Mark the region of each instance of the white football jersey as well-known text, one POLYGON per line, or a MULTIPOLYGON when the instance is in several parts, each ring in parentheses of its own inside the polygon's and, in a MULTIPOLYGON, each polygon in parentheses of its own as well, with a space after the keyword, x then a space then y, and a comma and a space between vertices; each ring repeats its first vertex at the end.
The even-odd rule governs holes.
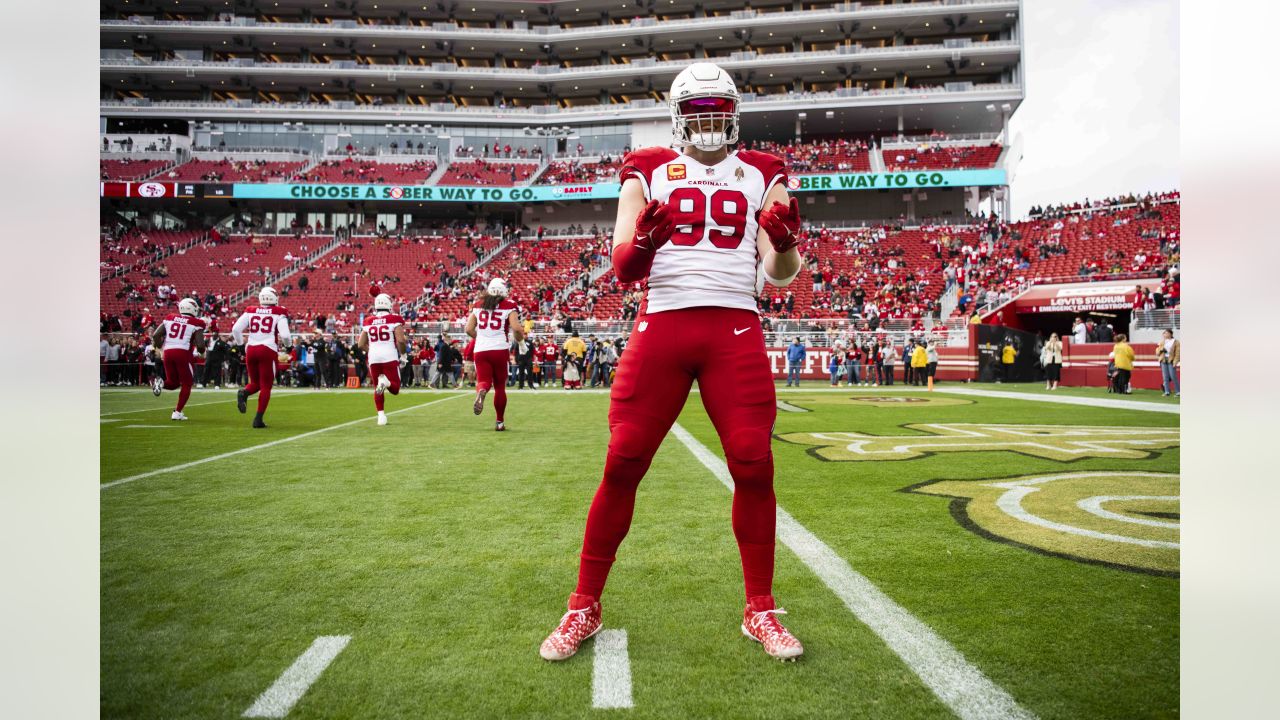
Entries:
POLYGON ((278 306, 249 306, 232 327, 233 340, 236 344, 263 345, 278 351, 277 336, 281 342, 289 343, 290 335, 286 310, 278 306))
POLYGON ((671 149, 655 147, 633 151, 624 158, 619 181, 632 177, 640 178, 647 201, 656 199, 671 206, 676 227, 670 241, 657 251, 648 278, 647 313, 699 306, 715 306, 757 311, 756 298, 763 284, 757 245, 758 224, 756 217, 770 188, 787 178, 782 160, 764 152, 745 150, 731 152, 722 162, 710 167, 671 149))
POLYGON ((510 347, 509 322, 508 317, 518 308, 513 301, 503 299, 494 310, 486 310, 480 302, 473 306, 469 312, 477 318, 475 345, 472 352, 479 352, 495 350, 507 351, 510 347))
POLYGON ((372 364, 399 361, 399 353, 395 341, 395 329, 404 323, 403 317, 389 312, 368 316, 364 319, 363 329, 368 335, 368 350, 367 363, 372 364))
POLYGON ((162 321, 164 332, 163 350, 175 349, 190 350, 192 338, 196 330, 201 330, 205 328, 205 323, 202 319, 178 314, 170 314, 162 321))

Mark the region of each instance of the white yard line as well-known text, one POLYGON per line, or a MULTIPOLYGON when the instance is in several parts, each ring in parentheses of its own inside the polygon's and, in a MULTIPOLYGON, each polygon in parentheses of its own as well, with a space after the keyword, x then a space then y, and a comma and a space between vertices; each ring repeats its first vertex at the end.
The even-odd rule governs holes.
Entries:
MULTIPOLYGON (((944 704, 963 720, 1029 719, 1036 717, 1020 706, 1010 694, 990 680, 952 645, 856 571, 841 557, 779 506, 777 510, 777 536, 857 617, 884 641, 944 704)), ((725 463, 677 423, 671 431, 716 478, 732 491, 733 481, 725 463)))
POLYGON ((601 709, 633 708, 631 675, 628 652, 626 631, 621 629, 601 630, 594 640, 594 657, 592 687, 592 708, 601 709))
MULTIPOLYGON (((361 423, 375 420, 376 416, 372 415, 288 437, 181 464, 163 468, 127 477, 100 485, 100 490, 105 490, 109 488, 162 474, 182 470, 218 460, 271 447, 361 423)), ((389 412, 388 416, 407 412, 457 398, 464 395, 452 395, 452 396, 389 412)))
MULTIPOLYGON (((172 412, 173 403, 167 403, 162 406, 143 408, 130 410, 116 411, 101 413, 99 417, 104 417, 153 411, 163 411, 172 412)), ((219 400, 199 403, 187 403, 184 408, 216 404, 223 404, 233 402, 233 400, 219 400)))
POLYGON ((989 390, 972 388, 949 388, 936 391, 948 394, 987 397, 994 398, 1097 407, 1180 414, 1180 405, 1101 397, 1097 398, 1062 395, 1041 395, 1008 391, 989 390))
POLYGON ((244 718, 284 718, 297 702, 334 659, 349 643, 351 636, 322 636, 316 638, 312 645, 287 668, 273 684, 257 698, 253 705, 242 714, 244 718))
POLYGON ((122 429, 149 429, 156 428, 165 429, 178 427, 177 424, 160 425, 148 424, 132 424, 121 426, 122 429))

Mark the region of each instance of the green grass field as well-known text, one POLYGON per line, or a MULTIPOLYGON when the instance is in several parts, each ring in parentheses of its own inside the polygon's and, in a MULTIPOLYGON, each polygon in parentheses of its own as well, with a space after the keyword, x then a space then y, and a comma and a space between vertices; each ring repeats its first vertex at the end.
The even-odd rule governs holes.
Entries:
MULTIPOLYGON (((282 392, 273 397, 266 430, 251 430, 230 392, 196 392, 182 424, 167 420, 175 395, 105 390, 101 397, 101 714, 109 718, 220 718, 240 716, 320 635, 348 635, 351 640, 290 710, 288 718, 583 717, 621 713, 640 718, 942 718, 956 715, 797 555, 779 543, 775 593, 807 654, 797 663, 778 663, 741 635, 742 575, 729 521, 730 493, 679 439, 669 434, 641 488, 635 518, 604 597, 604 626, 627 630, 634 708, 592 709, 593 648, 559 665, 540 660, 537 646, 559 619, 574 583, 585 515, 604 463, 608 398, 604 393, 512 393, 506 434, 492 433, 492 415, 473 417, 468 394, 412 392, 388 400, 392 424, 377 428, 368 391, 282 392), (177 469, 168 468, 281 440, 276 444, 177 469)), ((1178 715, 1177 499, 1133 500, 1177 494, 1178 414, 883 389, 827 391, 781 392, 774 446, 778 503, 815 536, 1039 718, 1142 718, 1178 715), (999 510, 990 482, 1076 474, 1027 493, 1020 508, 1081 532, 1046 529, 999 510), (900 437, 868 441, 866 457, 807 433, 900 437), (1082 510, 1079 503, 1103 496, 1111 517, 1082 510), (938 432, 967 434, 944 448, 938 432)), ((695 393, 678 423, 719 457, 719 443, 695 393)), ((974 387, 1035 393, 1035 386, 974 387)))

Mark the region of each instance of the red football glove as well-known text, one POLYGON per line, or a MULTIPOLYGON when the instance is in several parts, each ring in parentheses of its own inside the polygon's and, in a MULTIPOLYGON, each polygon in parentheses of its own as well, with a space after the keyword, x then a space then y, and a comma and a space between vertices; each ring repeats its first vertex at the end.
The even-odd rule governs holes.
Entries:
POLYGON ((776 201, 767 209, 758 214, 758 224, 767 234, 772 246, 777 253, 784 253, 798 245, 800 241, 798 234, 800 226, 800 218, 797 198, 791 197, 789 206, 776 201))
POLYGON ((651 200, 639 215, 636 222, 635 236, 631 244, 645 251, 653 252, 669 241, 674 229, 674 223, 669 206, 657 200, 651 200))

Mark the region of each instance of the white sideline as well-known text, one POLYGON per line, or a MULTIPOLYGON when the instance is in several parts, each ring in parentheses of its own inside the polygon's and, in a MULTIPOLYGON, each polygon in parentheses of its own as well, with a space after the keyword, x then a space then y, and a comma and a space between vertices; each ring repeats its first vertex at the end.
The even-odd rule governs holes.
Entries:
MULTIPOLYGON (((203 464, 297 440, 364 422, 375 420, 376 416, 372 415, 288 437, 181 464, 163 468, 131 476, 100 485, 100 490, 105 490, 109 488, 158 475, 185 469, 203 464)), ((386 413, 389 416, 411 411, 464 396, 465 395, 453 395, 446 397, 386 413)))
MULTIPOLYGON (((777 536, 858 618, 886 643, 944 704, 963 720, 1031 719, 1035 716, 1017 704, 1015 699, 966 660, 958 650, 851 567, 846 561, 779 506, 777 510, 777 536)), ((732 492, 734 485, 726 464, 677 423, 671 432, 732 492)))
POLYGON ((592 688, 593 708, 600 709, 633 708, 631 675, 629 661, 626 631, 621 629, 601 630, 594 640, 594 655, 592 688))
POLYGON ((1107 398, 1076 397, 1064 395, 1042 395, 1027 393, 969 388, 948 388, 937 391, 947 394, 977 396, 1004 399, 1010 399, 1085 406, 1180 414, 1180 404, 1171 404, 1107 398))
POLYGON ((349 643, 351 636, 319 636, 312 645, 287 668, 271 686, 259 696, 252 706, 241 715, 248 718, 283 718, 333 660, 349 643))

